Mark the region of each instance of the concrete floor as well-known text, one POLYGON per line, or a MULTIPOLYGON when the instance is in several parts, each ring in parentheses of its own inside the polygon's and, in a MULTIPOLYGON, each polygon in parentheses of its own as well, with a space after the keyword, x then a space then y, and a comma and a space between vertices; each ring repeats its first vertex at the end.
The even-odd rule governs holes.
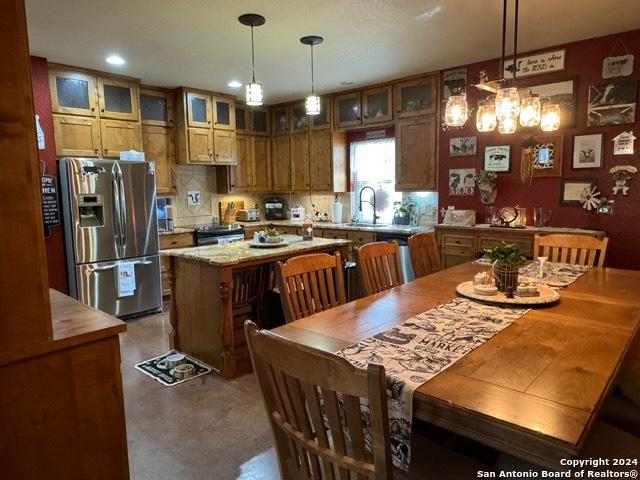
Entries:
MULTIPOLYGON (((278 479, 279 475, 271 431, 267 421, 257 384, 253 375, 245 375, 233 381, 226 381, 214 374, 206 375, 173 387, 166 387, 134 368, 134 364, 169 351, 168 338, 170 327, 167 313, 127 321, 128 331, 121 336, 122 367, 131 479, 136 480, 174 480, 207 479, 222 480, 241 479, 264 480, 278 479)), ((429 452, 413 457, 411 478, 447 480, 476 478, 477 470, 490 470, 496 459, 496 451, 426 425, 414 422, 414 441, 420 441, 420 445, 414 445, 414 452, 429 452)))

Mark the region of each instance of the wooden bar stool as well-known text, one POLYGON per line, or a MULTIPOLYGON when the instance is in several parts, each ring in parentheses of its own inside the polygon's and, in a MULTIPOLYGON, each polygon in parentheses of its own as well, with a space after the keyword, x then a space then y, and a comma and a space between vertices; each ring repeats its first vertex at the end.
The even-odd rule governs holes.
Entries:
POLYGON ((322 253, 298 256, 290 259, 283 263, 278 261, 275 268, 277 285, 279 290, 286 322, 288 323, 337 306, 346 303, 343 263, 339 252, 334 256, 322 253))
POLYGON ((389 289, 404 283, 404 277, 400 257, 399 244, 395 241, 391 243, 383 242, 377 242, 366 244, 356 250, 356 266, 359 276, 363 295, 366 296, 389 289))
POLYGON ((420 233, 409 237, 408 242, 409 251, 416 279, 431 274, 441 270, 439 254, 436 236, 434 233, 420 233))
POLYGON ((545 236, 535 235, 534 240, 533 257, 546 256, 550 261, 591 266, 603 267, 608 247, 609 237, 600 240, 596 238, 583 235, 575 235, 555 234, 545 236))

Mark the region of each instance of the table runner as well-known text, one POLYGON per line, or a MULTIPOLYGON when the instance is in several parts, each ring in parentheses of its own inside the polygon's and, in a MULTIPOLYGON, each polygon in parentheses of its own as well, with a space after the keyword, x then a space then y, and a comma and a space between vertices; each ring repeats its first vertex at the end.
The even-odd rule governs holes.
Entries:
MULTIPOLYGON (((417 315, 397 326, 354 344, 336 353, 359 368, 366 368, 370 362, 383 365, 386 373, 392 459, 394 466, 408 472, 411 456, 411 433, 413 394, 418 387, 452 365, 462 357, 484 343, 531 309, 520 307, 511 308, 486 304, 465 298, 459 297, 447 303, 417 315)), ((572 282, 589 268, 564 264, 549 264, 549 270, 563 275, 572 282)), ((533 276, 533 267, 537 273, 538 264, 533 264, 524 268, 522 273, 533 276)), ((371 438, 365 426, 367 447, 371 449, 371 438)), ((366 412, 368 406, 362 405, 366 412)))

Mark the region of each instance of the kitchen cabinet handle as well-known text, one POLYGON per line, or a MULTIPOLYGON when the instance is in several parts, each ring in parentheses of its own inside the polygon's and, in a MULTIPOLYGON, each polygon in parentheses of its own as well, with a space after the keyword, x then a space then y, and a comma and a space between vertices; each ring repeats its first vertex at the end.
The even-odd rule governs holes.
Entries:
POLYGON ((211 124, 211 121, 206 122, 209 124, 211 124))
POLYGON ((97 148, 95 148, 94 151, 96 154, 98 153, 99 149, 97 148))
POLYGON ((92 107, 91 110, 93 113, 95 111, 95 107, 92 107))
POLYGON ((104 113, 105 111, 105 109, 101 109, 101 112, 104 113))

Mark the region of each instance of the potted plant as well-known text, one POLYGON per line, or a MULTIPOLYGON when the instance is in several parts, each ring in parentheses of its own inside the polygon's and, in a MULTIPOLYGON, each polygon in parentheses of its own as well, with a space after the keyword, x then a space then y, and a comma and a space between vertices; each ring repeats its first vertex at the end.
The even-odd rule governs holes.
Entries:
POLYGON ((417 204, 411 199, 406 199, 406 200, 394 202, 394 214, 392 223, 395 225, 410 225, 412 220, 415 215, 417 204))
POLYGON ((280 232, 276 229, 274 225, 269 225, 265 232, 266 236, 265 237, 265 242, 268 243, 279 243, 283 240, 282 239, 280 232))
POLYGON ((497 195, 497 173, 490 171, 480 170, 476 177, 476 182, 480 195, 481 202, 486 205, 491 205, 495 202, 497 195))
POLYGON ((523 265, 526 260, 526 256, 512 244, 503 243, 492 248, 485 249, 485 255, 493 261, 492 269, 492 273, 495 279, 498 290, 502 292, 515 292, 518 280, 518 268, 523 265))

